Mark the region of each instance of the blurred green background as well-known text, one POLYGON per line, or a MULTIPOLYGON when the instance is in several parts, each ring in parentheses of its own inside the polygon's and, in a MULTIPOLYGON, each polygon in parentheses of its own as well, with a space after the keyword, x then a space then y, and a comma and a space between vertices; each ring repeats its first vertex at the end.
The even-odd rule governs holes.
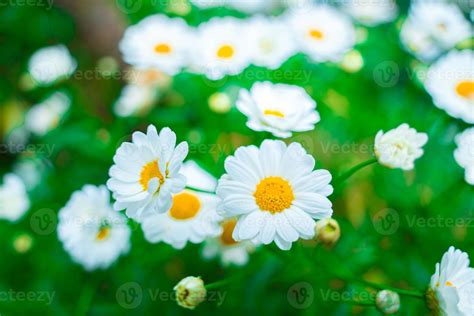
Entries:
MULTIPOLYGON (((347 275, 404 288, 424 290, 442 254, 452 245, 474 255, 474 188, 463 181, 463 171, 453 159, 454 136, 468 126, 434 107, 430 98, 413 75, 415 67, 424 67, 401 48, 398 36, 399 21, 368 29, 358 26, 360 41, 355 48, 363 55, 364 65, 360 71, 351 73, 334 64, 313 64, 304 54, 293 57, 278 70, 272 71, 251 66, 241 75, 212 83, 200 75, 181 73, 160 86, 160 96, 148 114, 120 119, 113 114, 112 107, 124 84, 120 71, 115 77, 103 71, 103 57, 114 57, 121 72, 125 69, 116 46, 126 26, 154 13, 163 12, 171 16, 182 15, 192 26, 217 15, 246 16, 241 13, 225 9, 199 10, 191 7, 184 12, 171 1, 146 1, 128 11, 123 1, 55 1, 54 6, 39 0, 33 6, 11 1, 0 6, 0 137, 5 145, 10 131, 21 124, 26 110, 60 88, 72 96, 72 107, 58 128, 43 137, 31 137, 32 150, 0 154, 0 174, 13 171, 21 162, 32 161, 41 175, 41 182, 29 192, 32 207, 19 223, 0 222, 0 294, 0 315, 42 314, 47 315, 182 315, 188 314, 265 315, 379 315, 375 308, 353 306, 346 300, 363 298, 369 290, 345 279, 347 275), (57 239, 55 215, 73 193, 85 184, 105 184, 116 148, 136 130, 144 130, 150 122, 158 127, 170 126, 180 139, 190 142, 191 157, 218 177, 223 173, 223 160, 239 146, 261 142, 264 136, 245 127, 245 117, 233 107, 229 113, 217 113, 209 107, 209 97, 217 92, 227 93, 234 102, 240 87, 251 87, 257 73, 267 80, 303 86, 317 102, 322 119, 313 132, 294 135, 293 141, 300 141, 317 160, 317 167, 328 169, 334 176, 371 157, 374 136, 379 129, 388 130, 404 122, 429 135, 430 139, 414 171, 390 170, 377 165, 366 168, 350 179, 331 196, 336 218, 341 225, 342 237, 332 250, 311 242, 297 243, 289 253, 277 251, 274 245, 259 249, 244 268, 222 268, 218 262, 200 259, 201 245, 189 245, 180 252, 165 244, 152 245, 145 241, 139 225, 130 222, 133 232, 131 251, 108 270, 88 273, 70 259, 57 239), (26 89, 24 79, 28 59, 38 48, 64 43, 78 62, 78 70, 69 80, 44 88, 26 89), (180 308, 166 295, 157 298, 156 293, 172 293, 173 286, 182 278, 189 275, 202 276, 207 283, 237 275, 231 284, 219 291, 226 299, 220 302, 210 299, 192 312, 180 308), (121 293, 138 287, 140 301, 127 302, 121 293), (5 299, 5 293, 13 292, 36 295, 34 299, 5 299), (388 214, 396 219, 392 226, 381 226, 380 219, 388 214), (303 304, 292 295, 295 289, 300 293, 310 293, 303 304), (394 73, 393 79, 382 78, 383 73, 394 73), (50 305, 46 295, 54 295, 50 305), (92 74, 87 78, 76 74, 92 74)), ((400 315, 429 315, 421 300, 403 297, 400 315)), ((406 14, 408 3, 400 4, 401 17, 406 14)))

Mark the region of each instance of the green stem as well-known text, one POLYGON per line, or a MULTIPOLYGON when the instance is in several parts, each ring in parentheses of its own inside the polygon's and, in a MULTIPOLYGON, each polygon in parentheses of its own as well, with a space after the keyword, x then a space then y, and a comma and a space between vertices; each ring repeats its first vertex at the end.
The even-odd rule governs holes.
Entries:
POLYGON ((403 295, 424 299, 426 295, 422 292, 413 290, 409 290, 401 289, 390 286, 389 286, 382 284, 378 284, 363 280, 356 279, 352 279, 352 281, 357 282, 376 289, 383 290, 390 290, 396 292, 401 295, 403 295))
POLYGON ((228 284, 230 281, 229 279, 226 279, 219 281, 209 284, 205 285, 205 288, 208 290, 215 289, 228 284))
POLYGON ((93 298, 95 294, 95 286, 91 285, 90 283, 86 283, 83 288, 82 292, 79 298, 78 305, 76 313, 79 316, 86 315, 90 308, 93 298))
POLYGON ((215 194, 215 192, 213 192, 205 190, 195 188, 191 187, 186 187, 186 189, 197 192, 205 193, 210 194, 215 194))
POLYGON ((368 306, 375 306, 375 302, 371 302, 367 301, 363 302, 364 301, 345 301, 345 303, 353 305, 368 306))
POLYGON ((358 164, 340 175, 333 181, 333 185, 336 187, 337 186, 349 178, 358 171, 364 168, 365 167, 378 162, 377 158, 372 158, 368 160, 358 164))

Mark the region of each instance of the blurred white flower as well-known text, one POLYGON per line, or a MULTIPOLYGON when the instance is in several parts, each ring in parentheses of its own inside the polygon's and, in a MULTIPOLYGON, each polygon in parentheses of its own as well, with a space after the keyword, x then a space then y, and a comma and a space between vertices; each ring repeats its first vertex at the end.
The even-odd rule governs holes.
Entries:
POLYGON ((192 42, 194 37, 192 28, 190 28, 182 18, 170 18, 164 15, 158 14, 147 17, 137 24, 129 27, 126 31, 119 45, 124 61, 139 69, 157 68, 162 71, 170 75, 174 75, 181 71, 181 69, 187 65, 190 51, 193 47, 192 42))
POLYGON ((41 85, 48 85, 64 77, 68 77, 75 71, 77 64, 74 58, 70 54, 67 48, 63 45, 57 45, 40 49, 33 54, 30 59, 28 65, 28 71, 34 80, 41 85))
POLYGON ((287 17, 289 20, 293 35, 297 41, 299 50, 308 55, 316 61, 320 62, 329 61, 336 62, 341 60, 345 53, 352 49, 355 43, 355 29, 348 17, 335 8, 328 5, 321 4, 306 7, 294 11, 290 11, 287 17))
POLYGON ((465 169, 465 179, 469 184, 474 185, 474 127, 470 127, 472 128, 467 129, 461 133, 456 136, 455 140, 457 148, 454 152, 454 156, 456 161, 459 165, 465 169))
POLYGON ((427 62, 431 61, 445 51, 449 50, 461 41, 472 36, 473 32, 469 22, 464 17, 461 10, 454 4, 441 1, 414 1, 411 6, 408 17, 402 27, 400 36, 402 42, 407 49, 421 60, 427 62))
POLYGON ((433 98, 433 103, 439 108, 444 110, 451 116, 455 118, 461 119, 467 123, 474 124, 474 52, 469 50, 458 51, 454 50, 442 57, 430 67, 425 82, 425 87, 428 92, 433 98))
POLYGON ((281 84, 273 84, 270 82, 256 82, 249 91, 242 89, 236 103, 238 110, 248 117, 247 126, 251 129, 257 131, 266 131, 271 132, 274 136, 284 138, 290 137, 294 132, 308 131, 314 129, 314 125, 320 120, 319 114, 316 110, 316 103, 306 92, 303 88, 296 86, 281 84))
POLYGON ((126 209, 127 216, 140 222, 145 217, 149 215, 168 212, 172 203, 172 194, 183 190, 187 180, 180 172, 182 163, 188 153, 188 145, 185 141, 176 146, 176 135, 170 128, 163 128, 159 134, 153 125, 148 125, 147 134, 138 131, 133 133, 131 142, 123 142, 116 152, 114 158, 114 164, 110 169, 109 174, 110 178, 107 182, 107 187, 113 192, 113 196, 116 201, 113 206, 116 211, 126 209))
POLYGON ((229 0, 190 0, 191 3, 197 7, 203 9, 210 8, 221 7, 225 6, 228 1, 229 0))
POLYGON ((267 11, 272 8, 274 4, 274 0, 227 0, 227 5, 232 8, 246 13, 251 14, 260 12, 262 13, 267 11))
POLYGON ((64 249, 69 253, 74 261, 82 265, 86 270, 90 271, 98 269, 105 269, 112 265, 117 259, 121 255, 128 253, 130 246, 130 239, 131 231, 127 224, 126 218, 121 214, 112 210, 110 202, 109 192, 105 186, 98 186, 86 185, 79 191, 74 192, 64 208, 59 211, 58 235, 59 239, 63 244, 64 249))
POLYGON ((25 127, 31 132, 39 136, 43 136, 53 129, 57 127, 60 121, 71 105, 71 100, 69 96, 62 92, 55 92, 50 96, 39 104, 33 105, 27 113, 25 119, 25 127))
POLYGON ((234 155, 227 158, 225 162, 226 174, 222 176, 218 183, 217 194, 222 200, 219 210, 225 218, 237 217, 238 221, 231 237, 236 241, 250 240, 256 243, 270 244, 274 241, 280 249, 289 250, 294 242, 300 238, 305 239, 312 239, 315 234, 315 220, 332 216, 332 204, 327 197, 334 191, 330 183, 332 178, 329 172, 325 170, 313 170, 315 166, 315 159, 306 153, 305 149, 298 143, 293 143, 288 146, 283 141, 265 140, 260 147, 250 146, 238 148, 234 155))
POLYGON ((469 316, 474 315, 474 269, 469 267, 470 262, 468 254, 454 248, 450 247, 448 251, 443 255, 441 262, 436 264, 436 273, 432 276, 427 296, 429 306, 437 315, 450 316, 469 316))
POLYGON ((246 241, 238 242, 233 239, 232 234, 237 223, 237 219, 228 219, 221 224, 222 228, 222 232, 219 237, 206 240, 202 252, 203 258, 211 259, 218 256, 223 266, 235 265, 240 266, 246 265, 249 259, 249 254, 255 250, 255 246, 252 242, 246 241))
POLYGON ((187 181, 186 186, 192 189, 202 190, 209 192, 215 192, 217 184, 217 179, 212 175, 208 172, 199 166, 195 161, 190 160, 185 162, 182 166, 181 173, 186 177, 187 181))
POLYGON ((247 20, 246 29, 247 27, 248 46, 251 47, 251 60, 254 65, 266 67, 270 69, 278 69, 283 63, 297 52, 296 46, 292 34, 286 24, 284 24, 282 20, 277 18, 271 18, 258 15, 247 20))
POLYGON ((189 309, 193 310, 201 303, 205 300, 207 292, 204 283, 201 278, 197 277, 186 277, 177 284, 174 288, 176 295, 176 299, 179 306, 189 309))
POLYGON ((393 21, 396 17, 398 12, 398 8, 394 0, 348 0, 350 1, 345 1, 342 8, 346 12, 359 22, 365 25, 370 26, 375 26, 380 24, 389 22, 393 21))
POLYGON ((244 35, 245 21, 231 17, 215 17, 209 21, 201 24, 198 28, 198 36, 197 43, 199 43, 193 56, 194 58, 192 67, 194 71, 205 74, 210 80, 217 80, 222 78, 226 75, 236 75, 243 71, 250 63, 250 55, 251 53, 244 35))
POLYGON ((0 219, 4 219, 13 222, 18 221, 26 212, 30 207, 30 201, 27 194, 25 186, 21 179, 16 174, 10 173, 3 176, 3 183, 0 187, 0 219))
POLYGON ((158 90, 154 87, 147 86, 141 85, 136 85, 130 84, 123 87, 120 96, 114 105, 114 112, 117 116, 126 117, 139 113, 146 112, 153 104, 158 94, 158 90))
POLYGON ((402 124, 402 125, 385 133, 382 130, 378 132, 375 138, 375 154, 380 164, 390 168, 400 168, 404 170, 410 170, 414 168, 414 161, 423 155, 423 151, 422 147, 428 142, 428 136, 424 133, 418 133, 414 128, 410 128, 408 124, 402 124))

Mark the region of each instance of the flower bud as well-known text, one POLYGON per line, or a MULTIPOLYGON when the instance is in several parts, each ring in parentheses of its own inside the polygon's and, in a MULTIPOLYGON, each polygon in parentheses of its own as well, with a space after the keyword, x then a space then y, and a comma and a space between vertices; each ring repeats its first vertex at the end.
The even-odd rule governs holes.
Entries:
POLYGON ((177 284, 174 288, 176 295, 177 302, 181 307, 189 309, 193 309, 205 300, 207 292, 203 282, 201 278, 197 277, 186 277, 177 284))
POLYGON ((398 312, 400 307, 400 299, 398 293, 388 290, 383 290, 379 292, 378 292, 376 296, 376 306, 378 310, 385 314, 393 314, 398 312))
POLYGON ((339 240, 341 232, 340 227, 338 223, 335 219, 329 218, 324 218, 316 223, 316 236, 317 240, 328 246, 332 246, 339 240))

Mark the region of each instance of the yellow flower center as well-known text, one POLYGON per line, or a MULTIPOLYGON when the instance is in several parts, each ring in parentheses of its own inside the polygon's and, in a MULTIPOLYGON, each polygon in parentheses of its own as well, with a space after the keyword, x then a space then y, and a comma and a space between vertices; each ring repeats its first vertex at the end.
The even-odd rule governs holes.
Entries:
POLYGON ((110 234, 110 230, 111 230, 109 226, 102 226, 99 230, 99 231, 96 236, 96 240, 98 241, 102 241, 108 238, 110 234))
POLYGON ((160 184, 164 184, 164 179, 163 175, 159 169, 158 162, 157 160, 151 162, 146 164, 143 168, 140 175, 140 179, 139 181, 145 191, 149 190, 148 189, 148 184, 150 180, 154 178, 158 178, 160 182, 160 184))
POLYGON ((172 50, 171 46, 165 43, 160 43, 156 45, 155 44, 154 51, 158 54, 165 54, 163 55, 169 54, 173 51, 172 50))
POLYGON ((467 80, 465 81, 460 81, 456 87, 456 92, 458 95, 471 101, 474 101, 474 81, 467 80))
POLYGON ((170 216, 177 220, 187 220, 192 218, 196 216, 199 212, 201 208, 201 203, 198 197, 191 193, 187 192, 183 192, 178 194, 174 195, 173 199, 173 203, 171 208, 169 212, 170 216))
POLYGON ((229 59, 233 57, 235 52, 234 53, 234 49, 232 46, 225 44, 227 45, 223 45, 218 49, 217 54, 217 56, 222 59, 229 59))
POLYGON ((268 211, 273 214, 283 211, 291 206, 295 198, 292 188, 288 181, 280 177, 268 177, 260 181, 260 183, 256 186, 256 190, 254 194, 255 199, 257 204, 262 211, 268 211))
POLYGON ((281 112, 277 110, 272 110, 268 109, 264 111, 264 115, 271 116, 275 116, 280 118, 284 118, 285 116, 286 115, 281 112))
POLYGON ((311 37, 312 38, 316 40, 322 40, 324 37, 324 33, 317 29, 310 29, 309 32, 308 32, 311 37))
POLYGON ((448 281, 444 284, 449 287, 454 287, 454 285, 449 281, 448 281))
POLYGON ((234 230, 237 223, 238 222, 234 219, 226 221, 222 224, 223 230, 223 232, 220 238, 221 243, 225 246, 230 246, 234 245, 238 243, 233 239, 232 234, 234 230))

